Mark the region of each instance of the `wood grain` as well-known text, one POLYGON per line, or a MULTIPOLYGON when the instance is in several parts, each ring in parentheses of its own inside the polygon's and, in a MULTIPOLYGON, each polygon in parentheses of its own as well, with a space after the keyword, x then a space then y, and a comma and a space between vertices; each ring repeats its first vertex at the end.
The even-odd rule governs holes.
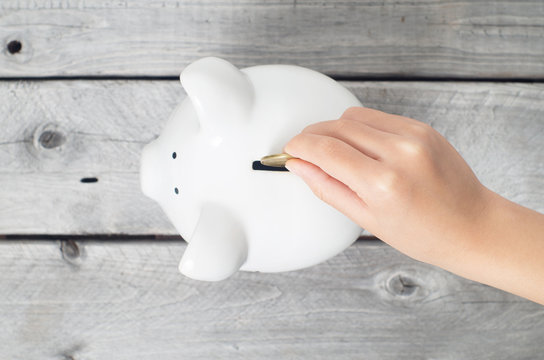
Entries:
MULTIPOLYGON (((0 234, 175 234, 174 230, 156 204, 141 194, 138 175, 140 151, 145 144, 157 136, 172 110, 186 96, 177 81, 47 81, 43 82, 0 82, 0 184, 0 234), (81 178, 96 178, 98 182, 82 183, 81 178)), ((388 112, 409 116, 431 124, 444 135, 463 155, 484 184, 507 198, 539 211, 544 211, 544 84, 532 84, 377 82, 350 82, 344 84, 355 93, 365 105, 388 112)))
POLYGON ((242 67, 270 63, 292 63, 310 67, 334 76, 396 76, 487 78, 544 78, 544 5, 541 0, 513 1, 455 1, 451 0, 389 1, 318 1, 309 0, 279 1, 251 0, 235 2, 220 0, 191 2, 168 0, 103 1, 99 0, 2 0, 0 7, 0 77, 93 76, 177 76, 186 65, 201 57, 211 55, 223 57, 242 67), (22 46, 16 53, 17 46, 7 46, 17 40, 22 46))
POLYGON ((196 282, 183 277, 177 271, 177 262, 185 247, 182 242, 126 243, 85 242, 77 244, 79 255, 75 256, 71 245, 62 246, 57 242, 22 242, 0 242, 0 315, 3 321, 0 336, 0 353, 3 359, 134 359, 364 359, 533 359, 541 356, 541 340, 544 335, 544 307, 495 289, 465 280, 439 269, 411 260, 380 242, 360 242, 326 263, 300 271, 276 274, 238 273, 228 280, 217 283, 196 282))

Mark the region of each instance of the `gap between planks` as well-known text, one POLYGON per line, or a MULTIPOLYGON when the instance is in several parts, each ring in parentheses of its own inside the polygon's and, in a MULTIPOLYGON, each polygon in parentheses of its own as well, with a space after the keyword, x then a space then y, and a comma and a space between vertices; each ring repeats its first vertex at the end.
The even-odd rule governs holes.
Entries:
POLYGON ((219 358, 284 359, 288 353, 288 359, 354 359, 365 353, 365 359, 405 359, 454 358, 496 360, 516 358, 539 358, 544 331, 544 312, 539 305, 493 288, 466 280, 438 268, 412 260, 381 242, 358 243, 324 263, 303 270, 274 274, 239 272, 225 281, 213 283, 195 281, 178 274, 177 265, 186 245, 179 242, 142 243, 132 244, 85 242, 76 247, 69 243, 47 242, 0 242, 0 313, 4 330, 0 332, 0 358, 5 359, 127 359, 142 360, 157 358, 162 360, 219 358))
MULTIPOLYGON (((5 115, 2 121, 3 131, 0 137, 0 202, 5 206, 0 211, 0 234, 59 235, 85 234, 168 235, 177 234, 157 205, 141 194, 138 175, 141 148, 158 135, 171 112, 186 97, 178 81, 56 81, 33 82, 0 82, 0 111, 5 115), (92 183, 81 182, 81 178, 98 180, 92 183)), ((417 119, 427 123, 444 135, 462 154, 484 185, 515 202, 539 211, 543 210, 543 169, 540 165, 544 160, 543 104, 544 88, 543 84, 528 84, 409 82, 343 82, 366 106, 417 119)))
MULTIPOLYGON (((480 77, 476 76, 470 77, 451 77, 429 76, 392 76, 382 75, 352 76, 339 74, 323 73, 336 81, 351 82, 364 82, 368 81, 377 82, 427 82, 434 83, 438 82, 483 83, 526 83, 533 84, 544 83, 544 77, 513 77, 509 78, 489 77, 480 77)), ((180 76, 120 76, 50 76, 38 77, 34 76, 28 77, 0 77, 0 82, 7 82, 34 81, 38 82, 47 81, 178 81, 180 76)))
MULTIPOLYGON (((66 241, 89 242, 95 241, 100 242, 119 242, 123 243, 146 242, 150 241, 157 242, 187 242, 181 236, 177 235, 159 234, 155 235, 141 234, 142 235, 134 234, 74 234, 72 235, 62 234, 0 234, 0 242, 13 241, 66 241)), ((374 236, 368 235, 361 235, 354 241, 357 242, 363 241, 368 242, 376 241, 381 242, 381 240, 374 236)))
POLYGON ((398 75, 520 78, 544 76, 543 20, 544 8, 541 1, 389 1, 297 1, 296 6, 290 1, 214 1, 183 2, 172 0, 106 2, 98 0, 74 1, 35 1, 3 0, 0 6, 0 41, 0 77, 79 75, 175 75, 186 65, 199 58, 212 55, 222 57, 239 66, 281 63, 298 64, 331 74, 356 75, 398 75))

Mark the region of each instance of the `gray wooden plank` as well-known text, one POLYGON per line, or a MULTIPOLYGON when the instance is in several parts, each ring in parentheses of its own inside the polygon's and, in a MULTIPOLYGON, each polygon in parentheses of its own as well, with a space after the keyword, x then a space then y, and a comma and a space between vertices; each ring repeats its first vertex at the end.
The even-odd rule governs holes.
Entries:
POLYGON ((0 77, 53 76, 139 75, 176 76, 189 63, 201 57, 211 55, 224 57, 239 66, 273 63, 292 63, 310 67, 329 74, 348 76, 415 76, 517 78, 544 78, 544 4, 541 0, 511 1, 455 1, 451 0, 375 1, 252 0, 237 2, 214 0, 191 2, 164 0, 103 1, 99 0, 5 0, 0 3, 0 77), (7 44, 18 40, 22 46, 18 52, 10 53, 7 44))
MULTIPOLYGON (((140 152, 145 143, 157 136, 172 110, 185 96, 178 81, 47 81, 43 82, 0 82, 0 196, 0 234, 80 234, 84 233, 171 234, 176 232, 157 206, 140 193, 138 174, 140 152), (97 177, 97 183, 80 183, 83 177, 97 177)), ((484 184, 507 198, 539 211, 544 211, 544 84, 528 84, 380 82, 350 82, 346 84, 367 106, 412 117, 431 124, 444 135, 463 155, 484 184)))
POLYGON ((541 355, 541 340, 544 335, 544 307, 492 288, 463 279, 440 269, 410 259, 379 241, 359 242, 328 262, 300 271, 274 274, 240 273, 225 281, 217 283, 199 282, 185 278, 177 272, 177 262, 186 245, 181 242, 76 242, 77 252, 68 243, 63 247, 56 241, 27 242, 0 242, 0 316, 2 323, 0 334, 1 359, 162 359, 390 359, 534 359, 541 355))

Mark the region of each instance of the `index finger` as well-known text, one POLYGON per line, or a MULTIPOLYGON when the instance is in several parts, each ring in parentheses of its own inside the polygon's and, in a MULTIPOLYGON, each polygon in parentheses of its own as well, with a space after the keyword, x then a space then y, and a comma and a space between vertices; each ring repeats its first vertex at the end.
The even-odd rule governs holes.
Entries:
POLYGON ((317 166, 330 176, 345 184, 363 199, 369 187, 369 175, 379 172, 379 162, 366 155, 354 148, 350 145, 336 138, 324 135, 320 135, 311 133, 301 133, 293 138, 285 147, 285 151, 291 155, 313 164, 317 166))

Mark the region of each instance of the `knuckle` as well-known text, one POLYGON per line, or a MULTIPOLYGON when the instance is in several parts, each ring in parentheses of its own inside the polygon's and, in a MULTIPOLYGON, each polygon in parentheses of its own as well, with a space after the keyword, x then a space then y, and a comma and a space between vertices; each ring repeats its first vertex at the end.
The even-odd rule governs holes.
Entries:
POLYGON ((400 175, 397 171, 391 170, 386 170, 381 173, 376 179, 375 185, 379 191, 384 194, 393 194, 399 192, 400 186, 402 179, 400 175))
POLYGON ((363 112, 365 108, 357 106, 352 106, 345 110, 341 117, 342 118, 352 118, 358 116, 363 112))
POLYGON ((409 158, 416 159, 427 158, 427 146, 421 141, 417 139, 405 139, 398 142, 397 146, 403 158, 409 158))
POLYGON ((430 125, 423 123, 419 123, 411 126, 410 132, 412 133, 414 137, 424 142, 427 142, 431 140, 435 133, 435 131, 430 125))

